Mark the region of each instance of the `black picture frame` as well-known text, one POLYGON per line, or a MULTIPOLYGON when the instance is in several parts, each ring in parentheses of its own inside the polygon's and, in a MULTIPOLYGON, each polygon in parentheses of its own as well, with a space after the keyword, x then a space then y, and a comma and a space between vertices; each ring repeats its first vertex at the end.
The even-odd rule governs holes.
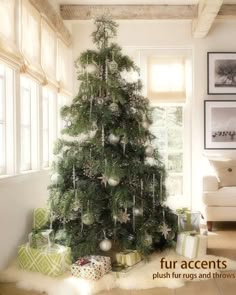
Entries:
POLYGON ((236 73, 236 58, 236 52, 208 52, 207 55, 207 93, 210 95, 236 95, 236 73))
POLYGON ((236 100, 205 100, 204 103, 204 149, 209 150, 232 150, 236 149, 236 100))

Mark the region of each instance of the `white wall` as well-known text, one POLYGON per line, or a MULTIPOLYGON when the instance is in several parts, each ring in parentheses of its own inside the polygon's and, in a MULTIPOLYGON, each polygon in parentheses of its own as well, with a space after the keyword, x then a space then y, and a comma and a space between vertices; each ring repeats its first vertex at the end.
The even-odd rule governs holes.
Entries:
MULTIPOLYGON (((217 21, 206 38, 202 39, 193 39, 191 35, 191 21, 119 21, 118 36, 116 41, 126 50, 130 47, 143 49, 152 48, 182 49, 187 48, 192 50, 193 58, 193 95, 191 103, 192 115, 192 120, 188 122, 191 126, 191 135, 190 144, 192 153, 192 159, 189 164, 191 168, 192 196, 189 196, 189 201, 194 209, 201 209, 201 204, 202 174, 204 174, 204 156, 203 158, 204 149, 203 145, 204 141, 204 116, 203 103, 204 99, 234 99, 234 96, 207 96, 207 51, 236 51, 235 41, 234 43, 236 28, 236 21, 229 20, 227 21, 217 21)), ((94 47, 91 40, 91 33, 94 27, 92 21, 81 21, 72 23, 73 45, 73 56, 74 60, 79 56, 80 52, 89 48, 94 47)), ((78 84, 75 81, 74 86, 75 93, 77 90, 78 84)), ((229 153, 234 154, 234 150, 229 153)))
POLYGON ((0 179, 0 237, 1 235, 0 244, 0 270, 6 267, 9 263, 16 255, 18 246, 22 243, 26 242, 28 238, 28 234, 32 228, 32 213, 34 208, 46 206, 46 200, 48 195, 47 190, 47 186, 49 182, 49 176, 48 171, 42 171, 3 179, 0 179))

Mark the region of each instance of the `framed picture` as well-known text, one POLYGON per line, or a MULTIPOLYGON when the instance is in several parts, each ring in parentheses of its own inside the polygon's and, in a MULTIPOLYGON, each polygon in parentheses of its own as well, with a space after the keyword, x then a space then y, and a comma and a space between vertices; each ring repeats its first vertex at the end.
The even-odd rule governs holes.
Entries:
POLYGON ((236 101, 232 100, 205 100, 204 103, 204 149, 236 149, 236 101))
POLYGON ((217 95, 223 94, 227 94, 231 95, 236 94, 236 52, 208 52, 207 56, 208 84, 208 94, 213 94, 217 95))

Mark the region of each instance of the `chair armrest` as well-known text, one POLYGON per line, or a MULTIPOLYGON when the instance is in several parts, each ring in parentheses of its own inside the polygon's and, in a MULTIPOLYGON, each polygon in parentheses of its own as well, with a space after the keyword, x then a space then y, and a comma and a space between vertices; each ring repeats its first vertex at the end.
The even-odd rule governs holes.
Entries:
POLYGON ((217 191, 219 188, 219 183, 216 177, 217 176, 211 175, 206 175, 204 176, 203 177, 203 191, 217 191))

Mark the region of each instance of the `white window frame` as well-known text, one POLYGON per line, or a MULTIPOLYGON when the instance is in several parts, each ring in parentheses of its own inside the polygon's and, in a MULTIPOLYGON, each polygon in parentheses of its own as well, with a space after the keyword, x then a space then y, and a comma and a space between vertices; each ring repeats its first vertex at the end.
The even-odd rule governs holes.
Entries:
POLYGON ((20 160, 20 171, 21 173, 38 170, 39 166, 39 155, 38 151, 39 149, 39 132, 38 128, 39 122, 39 84, 35 81, 29 77, 21 76, 20 91, 21 96, 20 103, 20 160), (29 143, 30 141, 29 153, 30 151, 30 163, 23 163, 22 160, 22 132, 22 128, 28 128, 30 136, 29 143), (30 114, 30 120, 29 124, 22 124, 22 111, 23 91, 28 91, 30 98, 30 104, 29 108, 30 114), (23 83, 28 83, 28 87, 23 85, 23 83))
POLYGON ((14 123, 15 125, 14 114, 15 90, 15 73, 14 69, 10 67, 6 64, 0 60, 1 65, 3 68, 3 73, 1 77, 3 84, 3 117, 0 123, 4 126, 3 129, 3 142, 4 148, 3 146, 4 154, 4 166, 0 167, 0 178, 12 175, 14 174, 15 165, 14 142, 15 144, 14 129, 14 123))
POLYGON ((45 129, 43 118, 42 127, 42 168, 45 169, 49 168, 50 164, 52 163, 53 157, 53 148, 54 142, 57 138, 58 129, 57 125, 58 117, 57 111, 58 97, 56 92, 53 88, 45 87, 44 86, 42 93, 42 119, 43 117, 43 111, 44 113, 43 103, 46 99, 47 103, 47 120, 48 124, 45 129), (44 138, 43 134, 46 130, 48 134, 47 137, 48 144, 46 148, 44 145, 44 142, 43 138, 44 138), (44 155, 44 149, 47 148, 48 159, 45 162, 44 155))

